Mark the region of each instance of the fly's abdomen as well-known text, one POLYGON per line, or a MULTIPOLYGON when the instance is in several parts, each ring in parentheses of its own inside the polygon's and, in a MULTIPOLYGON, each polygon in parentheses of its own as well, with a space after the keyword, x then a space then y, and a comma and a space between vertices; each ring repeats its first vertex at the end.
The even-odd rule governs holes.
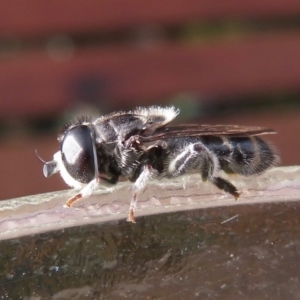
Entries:
POLYGON ((247 176, 258 174, 263 172, 272 166, 276 165, 279 159, 275 152, 273 147, 262 139, 258 137, 240 137, 236 138, 229 138, 228 143, 231 149, 231 155, 226 159, 227 167, 235 173, 247 176))

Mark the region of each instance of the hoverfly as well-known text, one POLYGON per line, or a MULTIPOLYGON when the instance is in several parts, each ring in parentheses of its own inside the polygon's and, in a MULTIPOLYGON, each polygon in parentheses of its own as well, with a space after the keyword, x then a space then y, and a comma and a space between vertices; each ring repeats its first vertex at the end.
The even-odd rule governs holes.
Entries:
POLYGON ((257 175, 278 163, 279 159, 274 148, 258 136, 262 135, 276 133, 272 130, 258 127, 248 127, 232 125, 178 125, 172 126, 168 125, 180 112, 172 106, 168 107, 151 106, 147 108, 139 107, 132 111, 127 112, 123 111, 109 114, 92 121, 88 118, 82 118, 71 124, 67 124, 58 138, 60 149, 55 153, 52 161, 44 162, 43 172, 45 177, 49 177, 59 171, 66 184, 80 191, 65 203, 69 207, 77 200, 90 195, 101 183, 116 184, 121 176, 134 183, 127 221, 135 222, 134 213, 136 209, 138 193, 143 189, 149 179, 162 177, 171 178, 179 176, 189 172, 198 172, 201 176, 203 181, 208 181, 222 190, 232 195, 237 199, 240 195, 240 191, 231 183, 219 175, 220 170, 245 176, 257 175))

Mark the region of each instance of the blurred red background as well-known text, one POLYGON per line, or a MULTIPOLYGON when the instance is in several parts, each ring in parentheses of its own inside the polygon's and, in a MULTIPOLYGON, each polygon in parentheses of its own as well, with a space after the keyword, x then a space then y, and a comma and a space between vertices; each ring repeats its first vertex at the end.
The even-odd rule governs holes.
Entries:
POLYGON ((43 159, 49 160, 57 150, 56 133, 61 125, 80 114, 91 114, 93 118, 112 111, 154 104, 179 106, 181 110, 179 121, 186 122, 252 125, 273 128, 279 133, 268 138, 280 149, 283 165, 299 164, 300 92, 300 4, 298 0, 273 1, 265 0, 246 2, 231 0, 222 2, 213 0, 159 1, 115 1, 61 1, 57 0, 45 1, 33 0, 29 2, 3 0, 0 4, 0 144, 1 183, 0 199, 15 197, 67 188, 58 175, 45 180, 42 173, 42 165, 35 156, 35 148, 43 159))

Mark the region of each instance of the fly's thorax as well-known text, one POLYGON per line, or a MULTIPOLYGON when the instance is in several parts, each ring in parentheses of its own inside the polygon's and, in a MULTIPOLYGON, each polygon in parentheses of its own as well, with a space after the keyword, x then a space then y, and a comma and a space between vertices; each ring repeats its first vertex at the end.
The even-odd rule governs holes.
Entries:
POLYGON ((168 107, 150 106, 152 107, 144 108, 139 107, 133 111, 125 112, 123 111, 110 114, 101 117, 95 121, 93 123, 97 137, 106 142, 114 142, 116 141, 123 142, 132 136, 135 135, 151 134, 153 132, 158 128, 164 126, 174 119, 178 115, 179 111, 172 106, 168 107))

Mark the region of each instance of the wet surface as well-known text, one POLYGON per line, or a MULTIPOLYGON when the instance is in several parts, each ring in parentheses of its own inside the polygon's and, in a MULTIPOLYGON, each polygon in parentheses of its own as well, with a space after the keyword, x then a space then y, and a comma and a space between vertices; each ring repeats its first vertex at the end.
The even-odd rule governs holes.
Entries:
POLYGON ((136 224, 127 223, 124 219, 74 227, 7 240, 0 241, 0 299, 193 299, 300 299, 300 276, 299 272, 300 256, 300 197, 298 201, 287 202, 243 204, 231 206, 213 207, 138 217, 136 224))

